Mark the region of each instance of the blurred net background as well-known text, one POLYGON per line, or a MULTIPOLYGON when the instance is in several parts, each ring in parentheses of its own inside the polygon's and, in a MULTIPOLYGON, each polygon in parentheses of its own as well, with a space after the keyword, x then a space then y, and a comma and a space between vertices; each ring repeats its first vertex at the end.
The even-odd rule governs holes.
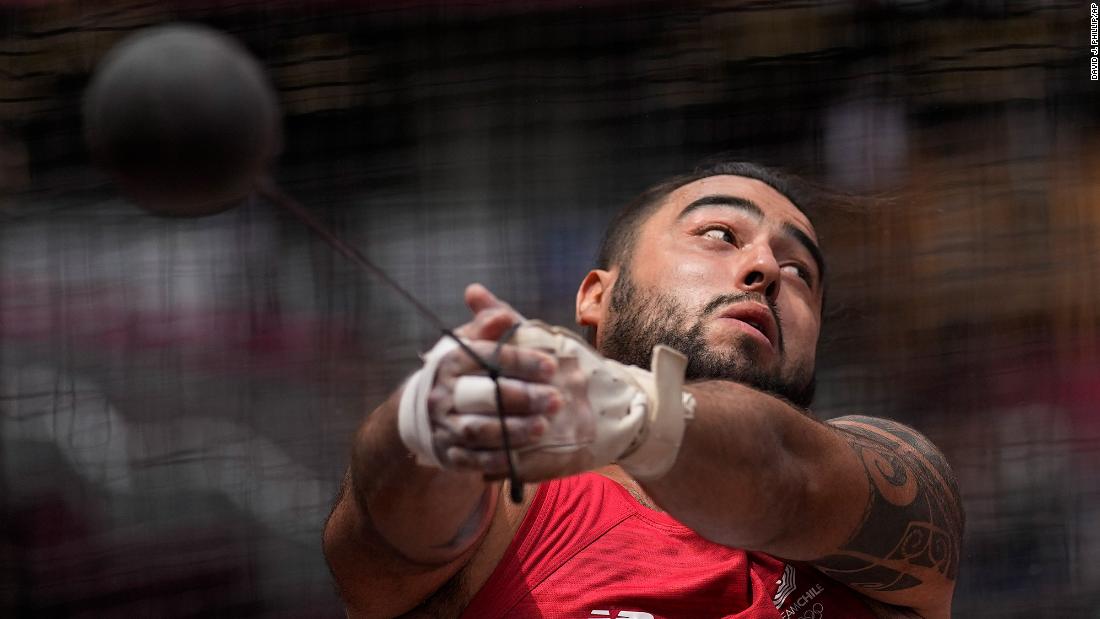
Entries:
POLYGON ((644 187, 719 151, 786 167, 841 190, 877 198, 862 212, 825 214, 817 222, 831 269, 829 318, 820 355, 818 410, 824 417, 863 411, 913 423, 943 448, 960 477, 969 519, 955 613, 961 617, 1100 617, 1100 354, 1100 138, 1096 83, 1088 81, 1088 3, 1035 0, 645 3, 615 1, 433 4, 392 0, 363 7, 341 4, 66 2, 14 4, 0 12, 0 617, 342 616, 320 553, 320 530, 341 478, 351 435, 361 417, 392 389, 437 335, 388 290, 359 273, 263 202, 199 221, 155 219, 131 206, 90 162, 81 138, 80 99, 91 70, 110 46, 136 28, 174 20, 202 21, 239 37, 268 68, 285 110, 285 149, 274 174, 288 189, 454 324, 464 321, 463 286, 481 280, 527 315, 572 325, 573 297, 611 212, 644 187))

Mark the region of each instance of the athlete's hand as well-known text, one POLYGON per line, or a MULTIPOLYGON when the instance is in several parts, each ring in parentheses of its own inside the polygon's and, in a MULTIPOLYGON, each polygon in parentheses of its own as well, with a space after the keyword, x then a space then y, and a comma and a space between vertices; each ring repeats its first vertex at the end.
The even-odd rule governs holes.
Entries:
MULTIPOLYGON (((497 476, 502 462, 507 472, 503 448, 504 441, 494 395, 492 406, 461 410, 455 406, 455 388, 463 377, 486 377, 485 368, 451 339, 445 337, 427 354, 425 367, 410 379, 401 403, 403 423, 401 434, 423 464, 480 472, 488 476, 497 476), (409 390, 418 388, 425 409, 414 415, 410 408, 417 408, 409 390), (422 376, 431 371, 433 376, 422 376)), ((508 435, 508 445, 514 450, 523 449, 538 441, 548 428, 551 416, 560 410, 563 401, 559 389, 550 384, 559 366, 552 354, 509 344, 498 345, 499 338, 524 319, 518 312, 496 297, 483 286, 475 284, 466 288, 465 300, 474 318, 454 331, 475 354, 498 366, 500 377, 498 381, 508 435)))
MULTIPOLYGON (((565 476, 589 470, 597 465, 588 451, 578 447, 593 443, 596 433, 594 417, 586 397, 587 379, 573 358, 559 358, 552 347, 518 344, 531 329, 532 324, 482 286, 475 284, 467 288, 466 301, 475 317, 458 331, 477 353, 490 360, 499 345, 498 364, 504 377, 499 380, 509 447, 512 451, 512 463, 520 480, 533 481, 565 476), (508 343, 498 344, 502 336, 509 336, 508 343)), ((493 385, 480 364, 460 349, 448 351, 440 363, 428 401, 429 417, 442 420, 432 437, 442 467, 479 472, 488 479, 504 478, 508 472, 508 464, 493 385)))
MULTIPOLYGON (((654 348, 654 372, 622 365, 602 357, 574 332, 535 321, 527 321, 483 287, 476 285, 467 288, 466 300, 475 317, 457 331, 469 348, 486 360, 494 360, 503 377, 499 382, 508 442, 519 478, 534 481, 578 473, 617 461, 637 476, 660 475, 676 458, 685 418, 690 416, 690 404, 683 399, 682 382, 686 358, 665 346, 654 348), (510 334, 508 343, 498 344, 499 338, 510 334)), ((488 478, 501 478, 509 471, 494 386, 480 363, 446 336, 425 357, 425 366, 407 381, 398 416, 402 439, 423 464, 458 470, 476 471, 488 478)))

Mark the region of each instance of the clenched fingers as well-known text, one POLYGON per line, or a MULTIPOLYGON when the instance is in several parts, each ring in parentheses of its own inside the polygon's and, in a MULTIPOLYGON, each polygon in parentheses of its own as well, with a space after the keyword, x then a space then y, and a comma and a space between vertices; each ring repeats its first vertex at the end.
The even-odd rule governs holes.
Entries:
POLYGON ((489 414, 498 412, 498 403, 502 413, 513 415, 544 414, 552 414, 561 408, 562 395, 557 387, 505 378, 499 379, 497 383, 487 377, 481 376, 462 376, 455 382, 453 392, 453 408, 455 412, 489 414))
MULTIPOLYGON (((503 414, 523 416, 538 415, 552 415, 562 408, 563 397, 560 391, 554 386, 505 378, 499 379, 502 410, 503 414)), ((476 399, 466 398, 461 407, 456 407, 454 384, 449 387, 443 384, 437 384, 429 394, 428 403, 429 410, 438 415, 452 412, 492 414, 497 413, 496 391, 488 377, 476 377, 487 382, 479 391, 483 392, 476 399)), ((459 380, 475 378, 467 376, 459 380)))
MULTIPOLYGON (((556 478, 592 469, 591 456, 583 451, 549 451, 536 446, 513 449, 514 463, 519 478, 527 482, 556 478)), ((507 458, 503 449, 470 449, 458 446, 451 446, 445 450, 444 456, 451 469, 480 473, 487 482, 506 478, 509 472, 507 458)))
MULTIPOLYGON (((496 416, 471 414, 472 415, 450 415, 434 431, 434 442, 446 452, 453 447, 465 450, 482 450, 501 449, 504 444, 500 418, 496 416)), ((507 432, 508 443, 511 448, 516 449, 533 445, 544 435, 548 427, 548 421, 542 415, 527 417, 505 417, 504 422, 507 432)))
POLYGON ((508 474, 508 466, 505 454, 501 449, 489 450, 474 450, 457 447, 449 447, 445 453, 445 457, 453 469, 482 473, 486 477, 501 478, 508 474))
MULTIPOLYGON (((557 368, 557 361, 553 355, 542 351, 505 344, 501 347, 495 362, 502 376, 538 383, 547 383, 551 381, 557 368)), ((449 386, 450 379, 463 375, 485 373, 481 364, 464 350, 457 349, 448 353, 439 364, 437 372, 437 382, 449 386)), ((487 341, 474 341, 467 344, 483 360, 492 361, 498 347, 498 343, 487 341)))

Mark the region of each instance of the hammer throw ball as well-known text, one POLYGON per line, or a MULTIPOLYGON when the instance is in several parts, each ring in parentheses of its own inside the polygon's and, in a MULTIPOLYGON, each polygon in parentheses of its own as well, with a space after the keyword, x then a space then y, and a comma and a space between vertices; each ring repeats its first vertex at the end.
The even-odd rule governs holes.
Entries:
POLYGON ((143 29, 119 43, 102 59, 88 87, 84 103, 85 135, 94 159, 114 176, 128 195, 147 211, 170 216, 203 216, 235 207, 249 194, 281 147, 278 101, 260 65, 236 40, 202 25, 176 24, 143 29))

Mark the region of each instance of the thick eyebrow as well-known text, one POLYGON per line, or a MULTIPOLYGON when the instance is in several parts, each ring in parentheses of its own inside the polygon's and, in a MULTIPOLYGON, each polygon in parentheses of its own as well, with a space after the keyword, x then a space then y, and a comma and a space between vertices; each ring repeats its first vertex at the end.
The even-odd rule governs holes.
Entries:
MULTIPOLYGON (((691 212, 700 208, 711 206, 720 206, 735 209, 746 213, 759 220, 764 218, 764 212, 757 204, 750 200, 736 196, 715 194, 702 197, 687 205, 677 216, 677 222, 691 212)), ((802 230, 793 224, 788 222, 782 224, 782 229, 785 234, 803 246, 813 258, 818 271, 818 281, 824 280, 825 264, 823 254, 817 244, 802 230)))
POLYGON ((722 206, 737 209, 745 212, 757 219, 763 219, 764 215, 763 210, 755 203, 750 200, 736 196, 722 195, 709 195, 698 199, 687 205, 680 213, 677 217, 677 221, 681 219, 691 212, 700 208, 711 206, 722 206))

